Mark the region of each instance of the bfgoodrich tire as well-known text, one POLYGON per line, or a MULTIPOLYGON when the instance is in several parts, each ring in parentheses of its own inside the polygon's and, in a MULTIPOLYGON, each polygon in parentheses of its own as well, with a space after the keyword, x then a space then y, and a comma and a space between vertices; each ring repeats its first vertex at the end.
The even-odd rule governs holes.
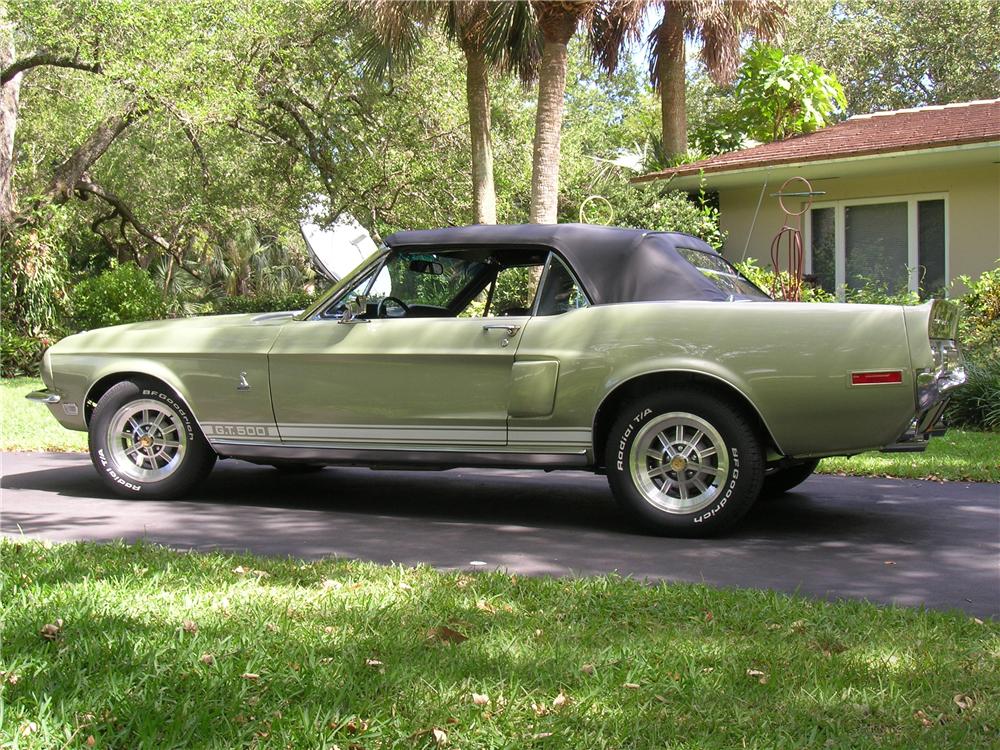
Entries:
POLYGON ((673 536, 709 536, 725 531, 742 518, 757 498, 764 477, 764 458, 760 441, 753 424, 738 407, 709 393, 692 388, 637 398, 627 405, 612 427, 606 446, 607 475, 614 495, 623 509, 646 530, 673 536))
POLYGON ((216 455, 203 436, 186 404, 173 392, 156 383, 144 381, 123 381, 110 388, 99 400, 91 420, 89 432, 89 448, 92 461, 105 485, 118 495, 137 498, 168 499, 180 497, 191 490, 207 476, 215 463, 216 455))

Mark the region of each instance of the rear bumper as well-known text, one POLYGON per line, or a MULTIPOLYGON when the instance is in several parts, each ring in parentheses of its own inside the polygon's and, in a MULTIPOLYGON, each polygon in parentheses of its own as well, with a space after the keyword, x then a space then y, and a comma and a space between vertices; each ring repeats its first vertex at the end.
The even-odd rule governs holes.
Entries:
POLYGON ((921 410, 914 418, 907 429, 894 444, 884 447, 880 452, 924 452, 931 437, 944 435, 947 428, 944 422, 943 415, 952 390, 964 384, 966 380, 966 372, 960 364, 954 368, 938 372, 935 376, 925 372, 918 376, 918 406, 921 410))
POLYGON ((884 453, 911 452, 923 452, 926 448, 930 438, 945 435, 947 428, 943 418, 943 412, 947 402, 947 398, 937 404, 931 410, 914 418, 907 430, 899 437, 895 443, 880 449, 884 453))

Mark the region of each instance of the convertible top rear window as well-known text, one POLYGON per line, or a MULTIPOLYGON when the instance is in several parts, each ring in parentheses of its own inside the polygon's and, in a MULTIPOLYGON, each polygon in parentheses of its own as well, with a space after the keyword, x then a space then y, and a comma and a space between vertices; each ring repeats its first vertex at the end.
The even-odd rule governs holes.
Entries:
POLYGON ((696 249, 678 246, 676 250, 680 255, 709 279, 722 291, 733 296, 746 297, 756 299, 768 300, 771 298, 738 272, 739 271, 720 255, 696 249))

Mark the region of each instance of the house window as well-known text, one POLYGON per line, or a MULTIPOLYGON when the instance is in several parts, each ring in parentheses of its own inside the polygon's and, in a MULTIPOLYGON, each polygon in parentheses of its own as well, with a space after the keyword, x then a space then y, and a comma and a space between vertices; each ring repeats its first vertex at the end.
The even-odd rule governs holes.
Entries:
POLYGON ((884 285, 891 293, 906 289, 919 291, 926 296, 940 293, 947 285, 946 195, 930 195, 820 203, 814 204, 805 226, 807 251, 806 272, 813 274, 824 289, 833 292, 844 288, 857 289, 869 282, 884 285))

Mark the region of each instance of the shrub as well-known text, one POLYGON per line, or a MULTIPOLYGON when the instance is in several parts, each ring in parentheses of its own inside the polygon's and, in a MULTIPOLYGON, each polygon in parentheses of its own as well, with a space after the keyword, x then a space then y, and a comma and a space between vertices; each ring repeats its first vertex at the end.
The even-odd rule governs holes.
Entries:
POLYGON ((577 222, 581 220, 580 207, 592 196, 595 200, 585 210, 586 218, 593 223, 607 223, 613 226, 685 233, 700 238, 717 249, 722 247, 725 237, 720 227, 718 210, 703 193, 693 197, 682 191, 666 189, 656 184, 632 185, 619 176, 589 184, 579 185, 560 195, 560 222, 577 222))
POLYGON ((1000 431, 1000 355, 982 359, 971 359, 966 362, 967 383, 954 391, 946 412, 947 421, 952 425, 992 431, 1000 431))
POLYGON ((0 333, 0 377, 7 378, 23 376, 37 376, 43 352, 52 343, 49 339, 42 337, 26 337, 9 330, 5 327, 0 333))
POLYGON ((303 291, 282 294, 222 297, 214 301, 213 306, 215 314, 270 312, 306 309, 315 300, 316 296, 303 291))
POLYGON ((165 315, 166 307, 160 291, 146 272, 133 263, 117 265, 95 277, 82 280, 76 287, 72 296, 72 322, 78 330, 90 329, 161 318, 165 315))
MULTIPOLYGON (((770 268, 763 268, 757 265, 755 259, 751 258, 734 264, 740 272, 760 288, 770 294, 775 289, 778 293, 774 298, 781 301, 780 287, 775 286, 775 272, 770 268)), ((804 302, 836 302, 836 296, 820 287, 803 283, 801 288, 800 299, 804 302)), ((781 271, 782 275, 787 282, 790 278, 787 272, 781 271)))
POLYGON ((23 336, 51 334, 59 332, 64 322, 68 269, 64 250, 56 236, 56 229, 46 223, 26 226, 13 235, 3 235, 0 257, 0 313, 5 329, 23 336))
POLYGON ((970 290, 961 298, 962 312, 960 327, 960 336, 963 347, 971 356, 990 357, 1000 357, 1000 266, 982 274, 978 279, 974 280, 967 276, 961 276, 958 280, 970 290))

